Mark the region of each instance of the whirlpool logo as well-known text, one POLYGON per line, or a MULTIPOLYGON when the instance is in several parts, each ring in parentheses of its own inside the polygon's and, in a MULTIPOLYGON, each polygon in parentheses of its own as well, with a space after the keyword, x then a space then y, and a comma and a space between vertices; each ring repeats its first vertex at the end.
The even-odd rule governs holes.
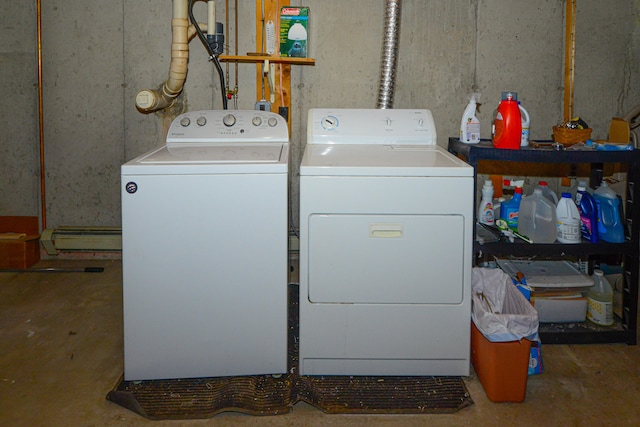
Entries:
POLYGON ((138 186, 135 182, 128 182, 125 186, 127 193, 132 194, 136 193, 138 186))

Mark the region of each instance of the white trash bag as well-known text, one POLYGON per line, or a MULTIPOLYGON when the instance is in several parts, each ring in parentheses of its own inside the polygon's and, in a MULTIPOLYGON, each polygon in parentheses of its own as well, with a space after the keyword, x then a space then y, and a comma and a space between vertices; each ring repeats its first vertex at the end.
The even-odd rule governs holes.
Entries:
POLYGON ((518 341, 523 338, 539 342, 538 328, 539 324, 537 311, 514 285, 510 277, 500 269, 490 268, 476 268, 472 272, 472 320, 481 333, 491 342, 518 341))

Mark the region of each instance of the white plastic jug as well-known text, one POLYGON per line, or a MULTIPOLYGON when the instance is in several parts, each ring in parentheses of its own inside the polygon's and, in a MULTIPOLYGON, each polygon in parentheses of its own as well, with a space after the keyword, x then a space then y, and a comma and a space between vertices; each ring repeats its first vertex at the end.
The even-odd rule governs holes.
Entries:
POLYGON ((480 98, 480 93, 474 93, 470 95, 468 106, 465 109, 461 120, 460 133, 460 141, 464 143, 475 144, 480 142, 480 122, 476 115, 477 103, 480 98))
POLYGON ((521 200, 518 219, 518 232, 530 238, 535 243, 555 243, 557 231, 556 218, 556 208, 550 200, 543 196, 541 188, 535 188, 533 194, 521 200))
POLYGON ((493 185, 491 180, 486 180, 482 189, 482 198, 478 210, 477 218, 478 222, 488 225, 494 225, 494 217, 493 196, 494 190, 493 185))
POLYGON ((602 270, 596 269, 592 277, 594 281, 594 284, 588 294, 587 317, 589 320, 599 325, 608 326, 614 324, 613 311, 613 290, 607 279, 605 278, 602 270))
POLYGON ((576 205, 573 201, 569 192, 563 192, 556 209, 557 223, 557 238, 558 242, 568 244, 581 243, 581 219, 580 214, 576 205))
POLYGON ((521 115, 522 126, 521 147, 529 146, 530 132, 530 118, 529 114, 523 106, 519 104, 519 107, 521 115))

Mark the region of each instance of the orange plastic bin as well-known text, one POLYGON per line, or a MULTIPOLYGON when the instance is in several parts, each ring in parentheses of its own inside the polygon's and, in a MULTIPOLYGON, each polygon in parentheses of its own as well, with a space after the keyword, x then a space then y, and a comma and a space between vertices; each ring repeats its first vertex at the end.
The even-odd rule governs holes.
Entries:
POLYGON ((521 402, 525 400, 530 353, 531 341, 523 338, 519 341, 491 342, 481 333, 472 321, 471 326, 471 360, 476 373, 483 387, 488 398, 493 402, 521 402))

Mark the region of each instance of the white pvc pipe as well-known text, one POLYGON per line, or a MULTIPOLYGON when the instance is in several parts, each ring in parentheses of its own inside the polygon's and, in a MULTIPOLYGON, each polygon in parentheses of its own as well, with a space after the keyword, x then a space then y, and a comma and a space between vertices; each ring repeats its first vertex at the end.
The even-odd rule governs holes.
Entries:
MULTIPOLYGON (((161 88, 156 90, 150 89, 141 90, 136 97, 136 106, 142 112, 149 113, 169 107, 173 104, 183 88, 187 75, 189 52, 189 41, 194 37, 195 33, 194 27, 189 27, 188 16, 188 0, 173 0, 173 15, 171 23, 172 30, 171 60, 168 78, 161 88)), ((204 30, 207 26, 201 24, 204 30)))
POLYGON ((216 23, 215 18, 216 8, 215 1, 213 0, 209 0, 208 3, 208 13, 207 28, 210 28, 212 31, 208 34, 212 34, 215 30, 215 25, 216 23))

